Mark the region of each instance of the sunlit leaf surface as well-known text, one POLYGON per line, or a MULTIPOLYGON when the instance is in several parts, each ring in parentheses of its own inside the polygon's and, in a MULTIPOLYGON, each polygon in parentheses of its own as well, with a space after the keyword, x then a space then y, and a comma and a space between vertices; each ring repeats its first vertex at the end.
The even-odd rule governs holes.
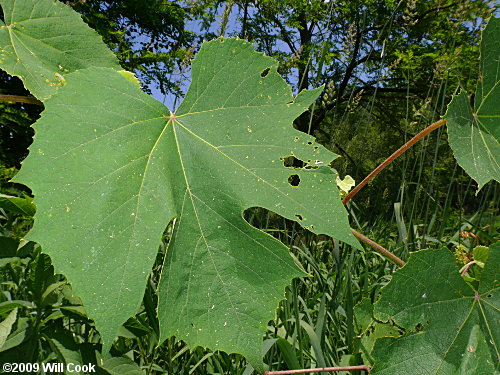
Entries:
POLYGON ((482 34, 481 51, 480 76, 472 108, 466 92, 462 91, 459 95, 455 96, 449 105, 446 116, 448 127, 449 142, 458 162, 470 176, 478 182, 479 189, 492 179, 500 182, 500 49, 500 18, 492 17, 482 34))
POLYGON ((169 245, 159 289, 159 317, 163 339, 173 335, 194 347, 198 345, 243 354, 257 367, 261 367, 262 336, 291 278, 303 275, 282 243, 249 225, 243 218, 243 212, 250 207, 264 207, 298 223, 314 232, 327 234, 358 247, 352 235, 336 183, 336 174, 328 165, 337 156, 315 142, 313 137, 293 129, 292 121, 316 99, 320 89, 304 92, 294 98, 289 87, 277 73, 277 62, 254 51, 252 44, 235 39, 218 39, 204 44, 192 66, 192 84, 183 102, 175 114, 143 92, 125 77, 111 69, 89 68, 66 76, 67 84, 45 103, 46 109, 35 127, 35 141, 17 179, 33 189, 37 211, 30 238, 39 242, 53 260, 57 270, 67 276, 101 333, 108 348, 119 326, 138 310, 147 278, 155 259, 159 243, 166 226, 175 219, 173 236, 169 245), (283 160, 292 156, 304 162, 302 168, 286 167, 283 160))
POLYGON ((65 83, 65 77, 68 73, 91 66, 107 67, 119 69, 118 61, 114 55, 103 42, 100 36, 83 22, 80 16, 68 6, 58 1, 36 0, 0 0, 0 4, 5 20, 4 24, 0 19, 0 68, 15 76, 19 76, 28 90, 38 99, 43 100, 51 96, 57 88, 65 83))
POLYGON ((447 249, 437 250, 424 250, 412 254, 407 265, 395 273, 392 281, 383 289, 381 299, 375 304, 375 317, 384 321, 389 319, 399 326, 407 330, 407 334, 399 338, 384 338, 377 340, 372 355, 376 363, 371 373, 379 375, 406 374, 440 374, 444 375, 469 374, 483 375, 492 374, 498 369, 500 334, 500 271, 500 242, 490 247, 488 260, 482 273, 478 290, 474 290, 461 277, 454 257, 447 249))

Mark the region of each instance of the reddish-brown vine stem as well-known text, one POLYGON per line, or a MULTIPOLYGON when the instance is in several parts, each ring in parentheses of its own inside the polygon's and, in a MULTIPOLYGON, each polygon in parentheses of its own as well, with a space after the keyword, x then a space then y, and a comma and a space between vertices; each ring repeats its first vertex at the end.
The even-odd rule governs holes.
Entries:
POLYGON ((362 234, 351 228, 351 231, 355 237, 369 245, 382 255, 391 260, 400 266, 404 266, 406 263, 398 257, 374 241, 370 239, 362 234))
POLYGON ((1 94, 0 97, 0 102, 17 102, 31 104, 39 105, 43 105, 43 103, 39 100, 35 98, 31 97, 24 96, 10 95, 5 95, 1 94))
MULTIPOLYGON (((345 204, 363 187, 381 171, 393 161, 426 135, 445 124, 446 124, 446 120, 439 120, 423 130, 402 146, 374 170, 341 201, 345 204)), ((361 371, 370 372, 370 367, 363 365, 359 366, 336 367, 326 368, 305 369, 297 370, 273 371, 266 371, 264 375, 280 375, 314 373, 336 371, 352 371, 356 370, 361 371)), ((377 243, 352 228, 351 231, 355 237, 369 245, 382 255, 391 260, 400 266, 404 266, 406 263, 398 257, 377 243)), ((332 237, 331 241, 333 246, 335 245, 332 237)))
POLYGON ((407 150, 414 144, 431 132, 445 124, 446 120, 442 119, 430 125, 426 128, 416 135, 410 140, 402 146, 376 168, 359 184, 349 193, 344 197, 343 202, 345 204, 363 187, 381 171, 399 156, 407 150))
MULTIPOLYGON (((344 198, 342 201, 344 205, 363 187, 381 171, 393 161, 426 135, 438 128, 446 124, 446 120, 442 119, 430 125, 415 136, 402 146, 376 168, 359 184, 348 194, 344 198)), ((353 229, 351 227, 351 232, 360 240, 369 245, 382 255, 388 258, 400 266, 404 266, 406 263, 398 257, 380 245, 353 229)), ((332 245, 334 245, 333 237, 332 239, 332 245)))
POLYGON ((364 371, 369 374, 370 370, 370 367, 363 365, 356 366, 333 367, 325 368, 304 369, 294 370, 272 371, 265 371, 264 374, 267 375, 286 375, 310 373, 330 372, 337 371, 364 371))

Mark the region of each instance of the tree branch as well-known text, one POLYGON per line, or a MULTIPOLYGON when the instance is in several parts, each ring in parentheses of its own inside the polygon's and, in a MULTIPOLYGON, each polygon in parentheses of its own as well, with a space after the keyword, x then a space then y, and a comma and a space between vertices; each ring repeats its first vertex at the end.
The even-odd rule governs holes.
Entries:
POLYGON ((357 30, 356 31, 356 37, 353 51, 351 59, 347 67, 342 81, 339 86, 338 93, 338 98, 342 97, 354 70, 360 63, 357 58, 359 53, 360 46, 361 44, 362 34, 356 25, 357 30))
POLYGON ((290 49, 293 54, 296 54, 296 49, 294 45, 290 39, 288 35, 288 32, 279 19, 275 13, 273 13, 273 20, 280 30, 281 35, 283 39, 290 49))
POLYGON ((326 106, 320 111, 316 111, 314 119, 314 123, 317 127, 325 118, 327 113, 336 105, 340 102, 345 100, 344 92, 349 82, 356 67, 368 60, 370 57, 370 55, 363 56, 362 58, 358 59, 357 58, 359 51, 362 38, 362 35, 359 31, 356 35, 356 39, 352 57, 351 60, 346 69, 342 82, 340 83, 337 95, 337 102, 326 106))
POLYGON ((414 17, 413 21, 417 23, 423 20, 427 15, 431 13, 436 12, 436 13, 442 10, 453 7, 457 5, 457 3, 451 3, 451 4, 444 6, 438 6, 434 8, 430 9, 415 17, 414 17))

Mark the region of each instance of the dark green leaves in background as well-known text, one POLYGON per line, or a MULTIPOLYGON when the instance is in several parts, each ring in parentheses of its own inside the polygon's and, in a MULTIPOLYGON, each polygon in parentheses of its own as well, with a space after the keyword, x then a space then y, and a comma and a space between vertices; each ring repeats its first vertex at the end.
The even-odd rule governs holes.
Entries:
POLYGON ((36 208, 33 203, 33 199, 29 197, 24 198, 2 194, 0 192, 0 209, 1 209, 23 215, 29 216, 33 216, 36 212, 36 208))
POLYGON ((481 51, 480 76, 472 107, 467 94, 464 90, 450 102, 446 116, 448 127, 449 141, 458 162, 472 178, 478 182, 480 190, 490 179, 500 182, 500 52, 500 18, 492 17, 482 34, 481 51))
POLYGON ((375 304, 374 317, 381 321, 391 321, 408 332, 400 338, 388 337, 377 340, 372 355, 375 362, 372 373, 385 375, 396 374, 471 374, 480 375, 493 374, 498 365, 498 359, 500 343, 500 291, 499 265, 500 242, 490 246, 488 258, 480 278, 479 287, 475 290, 461 277, 454 257, 447 249, 437 250, 424 250, 412 254, 407 265, 395 273, 392 281, 383 289, 381 299, 375 304))

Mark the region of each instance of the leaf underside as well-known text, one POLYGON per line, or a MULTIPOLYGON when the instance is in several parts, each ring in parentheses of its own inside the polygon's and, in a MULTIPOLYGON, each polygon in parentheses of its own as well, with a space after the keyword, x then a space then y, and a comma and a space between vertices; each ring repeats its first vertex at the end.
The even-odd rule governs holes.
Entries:
POLYGON ((235 39, 219 39, 204 44, 192 65, 192 84, 175 115, 112 68, 88 68, 67 75, 65 85, 45 103, 45 111, 35 126, 35 140, 16 180, 28 185, 34 192, 37 211, 30 239, 36 240, 51 257, 58 272, 66 275, 101 333, 105 348, 109 348, 119 326, 138 310, 165 226, 175 219, 173 235, 169 244, 160 282, 158 311, 163 339, 174 335, 191 345, 244 354, 257 368, 262 368, 262 336, 291 278, 305 275, 294 262, 286 247, 274 238, 250 226, 243 218, 243 212, 250 207, 264 207, 300 224, 313 232, 326 234, 359 248, 351 232, 336 183, 336 173, 327 166, 337 156, 315 142, 313 137, 293 129, 292 123, 317 97, 321 89, 301 92, 295 99, 289 87, 277 73, 277 62, 254 51, 252 44, 235 39), (304 161, 304 168, 287 168, 283 160, 291 156, 304 161))
POLYGON ((375 318, 386 321, 390 320, 409 331, 406 335, 399 338, 384 338, 377 340, 372 354, 375 362, 372 373, 385 375, 396 374, 478 374, 493 374, 498 365, 500 330, 498 323, 500 315, 499 270, 500 241, 490 247, 488 261, 482 274, 478 290, 474 291, 460 276, 454 257, 447 249, 437 250, 424 250, 412 254, 406 266, 396 272, 391 282, 383 289, 381 298, 375 305, 375 318))
POLYGON ((470 176, 478 182, 478 191, 488 182, 493 179, 500 182, 500 53, 500 18, 491 17, 482 35, 480 70, 480 77, 477 87, 474 102, 474 107, 472 108, 466 92, 462 91, 459 95, 455 96, 449 105, 446 116, 448 128, 449 142, 458 162, 470 176))
POLYGON ((76 70, 94 66, 113 68, 119 70, 120 66, 114 54, 110 51, 96 32, 85 24, 78 13, 74 12, 71 8, 58 1, 25 0, 21 1, 11 0, 0 0, 0 4, 5 18, 5 24, 0 19, 0 67, 11 75, 20 77, 28 90, 40 100, 44 100, 52 95, 64 82, 67 74, 76 70))

